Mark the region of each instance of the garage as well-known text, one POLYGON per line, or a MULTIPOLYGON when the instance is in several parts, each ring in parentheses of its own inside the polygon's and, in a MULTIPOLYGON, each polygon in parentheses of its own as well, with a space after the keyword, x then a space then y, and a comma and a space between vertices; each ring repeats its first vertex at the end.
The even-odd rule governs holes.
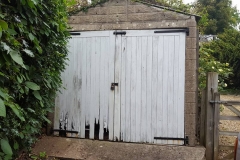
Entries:
MULTIPOLYGON (((97 16, 106 9, 110 12, 112 8, 119 9, 118 18, 126 14, 129 17, 133 16, 129 13, 124 13, 133 6, 135 11, 138 6, 145 12, 144 16, 149 14, 147 10, 152 13, 154 8, 157 14, 162 17, 163 11, 155 6, 148 6, 144 4, 126 1, 117 1, 115 0, 91 9, 86 13, 80 13, 71 17, 69 22, 72 27, 72 37, 69 41, 69 59, 67 68, 62 75, 63 87, 57 96, 54 119, 54 130, 55 135, 65 134, 65 136, 83 138, 116 141, 145 143, 158 144, 173 144, 182 145, 189 141, 194 145, 196 116, 194 112, 196 107, 196 69, 197 59, 196 53, 196 31, 196 27, 188 27, 189 21, 194 21, 196 26, 196 20, 190 15, 190 19, 180 20, 189 16, 171 11, 164 11, 165 17, 164 22, 169 23, 170 27, 159 26, 163 21, 158 20, 159 27, 156 27, 157 23, 152 21, 152 18, 145 22, 136 22, 133 20, 127 20, 130 22, 100 22, 94 23, 94 17, 98 12, 97 16), (173 13, 178 16, 176 22, 166 22, 166 17, 172 16, 173 13), (111 27, 101 29, 96 28, 101 24, 101 28, 112 23, 111 27), (86 22, 88 17, 92 17, 92 23, 86 22), (82 19, 81 23, 78 22, 71 24, 76 19, 82 19), (148 23, 148 27, 142 27, 140 24, 148 23), (187 107, 193 112, 186 111, 187 107), (175 25, 183 23, 185 21, 184 25, 175 25), (85 28, 86 24, 90 26, 85 28), (132 28, 129 26, 131 22, 132 28)), ((104 20, 104 18, 98 20, 104 20)))

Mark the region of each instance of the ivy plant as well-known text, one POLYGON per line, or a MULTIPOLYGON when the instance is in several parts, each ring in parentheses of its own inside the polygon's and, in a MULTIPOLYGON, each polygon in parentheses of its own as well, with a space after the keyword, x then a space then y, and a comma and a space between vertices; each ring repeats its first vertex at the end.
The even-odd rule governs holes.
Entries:
POLYGON ((54 106, 54 102, 55 94, 58 90, 62 82, 60 77, 61 73, 65 68, 67 57, 67 43, 69 36, 67 21, 66 0, 20 0, 16 1, 8 0, 1 0, 0 5, 0 91, 0 159, 13 159, 19 150, 30 147, 35 139, 35 135, 39 134, 43 123, 47 122, 46 113, 51 111, 54 106))

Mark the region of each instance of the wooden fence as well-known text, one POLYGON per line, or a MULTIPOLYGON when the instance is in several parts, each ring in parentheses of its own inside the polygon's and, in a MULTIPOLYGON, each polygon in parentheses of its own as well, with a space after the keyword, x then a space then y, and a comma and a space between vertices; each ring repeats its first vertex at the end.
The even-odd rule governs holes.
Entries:
MULTIPOLYGON (((219 150, 234 150, 234 146, 229 146, 219 145, 219 135, 232 136, 237 136, 239 132, 227 131, 220 131, 218 125, 219 127, 219 121, 222 120, 240 121, 240 111, 233 105, 240 105, 240 102, 236 101, 220 101, 220 95, 218 92, 218 74, 213 72, 209 72, 207 78, 207 84, 206 89, 204 89, 201 93, 202 97, 201 102, 201 110, 200 121, 201 119, 200 128, 200 144, 205 146, 206 148, 206 159, 209 160, 217 160, 218 158, 218 154, 219 150), (220 104, 222 104, 230 110, 238 116, 221 116, 220 113, 220 104)), ((229 159, 233 158, 234 154, 234 152, 232 152, 232 153, 224 157, 223 159, 229 159)))

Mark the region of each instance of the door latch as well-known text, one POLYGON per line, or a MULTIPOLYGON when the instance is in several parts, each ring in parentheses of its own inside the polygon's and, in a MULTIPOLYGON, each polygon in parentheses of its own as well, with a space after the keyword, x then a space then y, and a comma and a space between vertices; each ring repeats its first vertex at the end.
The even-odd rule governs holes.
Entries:
POLYGON ((117 87, 118 85, 118 83, 111 83, 111 90, 114 90, 116 85, 117 87))

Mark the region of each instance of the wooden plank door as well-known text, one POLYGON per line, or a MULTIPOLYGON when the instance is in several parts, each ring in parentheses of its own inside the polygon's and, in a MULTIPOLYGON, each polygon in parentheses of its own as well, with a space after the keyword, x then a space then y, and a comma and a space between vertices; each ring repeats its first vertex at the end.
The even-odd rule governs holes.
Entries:
POLYGON ((125 142, 142 142, 149 143, 172 144, 183 144, 182 140, 178 141, 168 140, 155 140, 154 137, 170 138, 184 138, 184 95, 185 73, 185 33, 167 33, 155 34, 152 30, 144 31, 131 31, 127 30, 125 35, 117 35, 116 42, 115 69, 115 79, 119 84, 119 88, 115 91, 114 134, 115 139, 119 139, 119 138, 125 142))
MULTIPOLYGON (((111 85, 114 81, 114 67, 115 45, 115 37, 111 31, 94 31, 92 32, 81 32, 79 36, 73 36, 69 42, 69 54, 66 69, 62 74, 63 86, 56 99, 54 129, 59 129, 60 124, 63 126, 61 130, 67 130, 67 133, 77 133, 77 136, 81 138, 100 139, 104 139, 104 132, 109 132, 109 139, 113 141, 114 119, 114 91, 110 90, 111 85)), ((68 134, 67 136, 72 136, 72 134, 68 134)))

